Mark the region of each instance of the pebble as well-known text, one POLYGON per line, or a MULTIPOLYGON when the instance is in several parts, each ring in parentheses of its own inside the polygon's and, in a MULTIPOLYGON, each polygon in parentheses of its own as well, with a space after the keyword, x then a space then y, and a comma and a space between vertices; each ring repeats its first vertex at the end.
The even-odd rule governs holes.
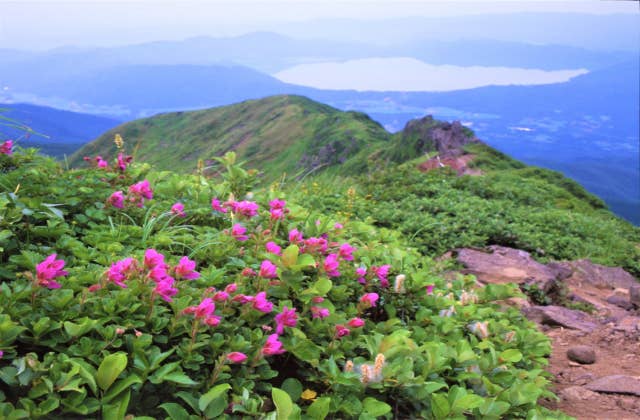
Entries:
POLYGON ((567 357, 571 360, 583 364, 590 364, 595 363, 596 359, 596 354, 594 349, 591 346, 581 345, 571 347, 567 351, 567 357))

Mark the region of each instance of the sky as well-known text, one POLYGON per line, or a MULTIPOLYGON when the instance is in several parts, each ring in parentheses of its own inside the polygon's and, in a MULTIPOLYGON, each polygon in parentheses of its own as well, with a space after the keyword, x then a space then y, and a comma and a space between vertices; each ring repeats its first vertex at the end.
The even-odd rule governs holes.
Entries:
POLYGON ((154 0, 38 0, 0 1, 0 48, 29 49, 47 49, 65 46, 110 46, 170 39, 182 39, 195 36, 232 36, 265 28, 272 29, 280 24, 330 18, 346 18, 368 20, 423 16, 429 17, 530 12, 575 12, 593 14, 638 13, 638 3, 633 1, 526 1, 514 0, 493 1, 365 0, 334 1, 330 0, 233 0, 194 0, 176 1, 154 0))

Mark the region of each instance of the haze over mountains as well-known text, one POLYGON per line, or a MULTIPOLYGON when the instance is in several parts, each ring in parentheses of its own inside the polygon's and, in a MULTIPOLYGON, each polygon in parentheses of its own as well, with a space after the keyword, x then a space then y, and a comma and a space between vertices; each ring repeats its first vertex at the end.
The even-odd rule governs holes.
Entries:
MULTIPOLYGON (((164 112, 207 108, 278 94, 299 94, 344 110, 364 111, 391 131, 400 131, 408 120, 430 114, 442 119, 460 119, 489 144, 524 161, 562 171, 607 201, 617 213, 640 224, 640 189, 638 152, 638 31, 636 15, 628 15, 526 14, 522 15, 400 19, 368 22, 336 19, 263 28, 279 32, 257 32, 228 38, 198 37, 177 41, 162 41, 106 48, 68 47, 41 52, 0 49, 0 103, 22 102, 99 115, 106 119, 81 124, 70 114, 59 115, 60 128, 45 124, 44 119, 32 118, 31 127, 68 143, 85 142, 98 136, 97 127, 111 128, 120 122, 164 112), (283 82, 274 76, 295 67, 373 58, 381 60, 403 58, 434 66, 453 65, 468 68, 443 92, 378 91, 373 84, 361 91, 320 89, 283 82), (529 86, 487 86, 458 91, 473 75, 472 66, 584 73, 563 83, 538 85, 532 72, 518 82, 529 86), (81 125, 93 128, 72 133, 70 127, 81 125), (545 22, 545 31, 540 31, 540 21, 545 22)), ((391 71, 381 71, 391 80, 402 77, 391 71)), ((307 77, 323 77, 322 72, 307 77)))

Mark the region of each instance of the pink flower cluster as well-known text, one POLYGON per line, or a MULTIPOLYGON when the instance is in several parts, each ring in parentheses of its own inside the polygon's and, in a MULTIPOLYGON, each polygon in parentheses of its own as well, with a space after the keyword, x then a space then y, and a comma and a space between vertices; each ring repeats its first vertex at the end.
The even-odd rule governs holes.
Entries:
POLYGON ((117 165, 119 170, 123 172, 126 170, 127 166, 131 164, 133 157, 129 155, 123 155, 123 153, 119 153, 117 159, 117 165))
MULTIPOLYGON (((379 267, 375 266, 371 266, 370 271, 371 277, 376 277, 379 282, 381 287, 387 288, 390 284, 388 278, 389 272, 392 266, 388 265, 383 265, 379 267)), ((366 279, 367 273, 367 267, 358 267, 356 270, 356 274, 358 277, 358 282, 364 285, 368 284, 366 279)))
POLYGON ((8 156, 12 155, 13 151, 12 149, 13 147, 13 140, 7 140, 0 144, 0 154, 8 155, 8 156))
POLYGON ((150 186, 149 181, 145 179, 145 180, 139 182, 132 185, 128 188, 128 193, 126 197, 122 191, 116 191, 107 199, 107 203, 113 207, 121 209, 125 207, 125 202, 129 202, 141 208, 144 207, 144 201, 149 200, 153 198, 153 192, 150 186))
POLYGON ((212 326, 218 326, 221 320, 221 317, 214 314, 216 307, 214 301, 210 298, 205 298, 199 305, 195 306, 191 306, 184 309, 183 313, 188 314, 194 314, 195 318, 202 321, 207 325, 212 326))
POLYGON ((259 207, 257 203, 250 201, 238 201, 230 200, 221 204, 220 200, 216 197, 214 197, 211 202, 211 206, 214 211, 221 213, 226 213, 229 209, 237 215, 249 218, 256 216, 258 213, 259 207))
POLYGON ((177 202, 171 207, 170 212, 173 214, 179 217, 186 217, 186 215, 184 211, 184 206, 181 202, 177 202))
POLYGON ((286 201, 278 199, 276 199, 269 202, 270 210, 270 219, 273 221, 285 219, 285 215, 289 213, 289 209, 286 208, 286 201))
POLYGON ((101 157, 103 156, 98 155, 97 156, 93 158, 86 156, 82 159, 84 160, 99 168, 103 169, 108 167, 108 162, 101 157))
MULTIPOLYGON (((135 277, 145 279, 149 279, 154 282, 155 286, 152 293, 159 296, 164 300, 168 302, 172 302, 172 297, 177 294, 178 289, 174 287, 176 279, 183 280, 193 280, 200 277, 200 273, 195 271, 196 263, 184 255, 175 267, 171 268, 165 261, 165 256, 153 249, 146 249, 142 265, 135 259, 130 257, 113 263, 109 269, 105 273, 108 281, 120 287, 125 288, 127 287, 126 281, 130 280, 135 277)), ((100 289, 101 285, 95 285, 90 288, 91 292, 100 289)))
POLYGON ((56 259, 57 255, 54 253, 45 258, 42 262, 36 265, 36 276, 37 284, 40 286, 46 287, 50 289, 56 289, 62 286, 54 279, 65 276, 69 273, 63 269, 65 265, 65 261, 61 259, 56 259))

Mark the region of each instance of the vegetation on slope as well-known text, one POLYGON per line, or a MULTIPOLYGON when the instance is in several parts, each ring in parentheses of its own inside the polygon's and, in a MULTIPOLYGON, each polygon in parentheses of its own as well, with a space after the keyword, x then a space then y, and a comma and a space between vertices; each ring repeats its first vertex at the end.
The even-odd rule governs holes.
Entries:
POLYGON ((148 165, 130 164, 125 161, 78 170, 68 170, 31 152, 0 155, 0 234, 2 247, 0 301, 0 414, 5 418, 66 418, 73 416, 112 418, 241 418, 245 416, 273 418, 444 418, 470 416, 479 418, 534 417, 547 413, 536 400, 551 396, 543 369, 549 350, 549 341, 515 310, 500 311, 493 302, 515 293, 508 285, 473 289, 474 279, 461 277, 448 283, 433 273, 433 264, 410 248, 401 235, 307 205, 311 196, 296 188, 289 193, 273 188, 244 197, 242 191, 251 190, 252 174, 235 165, 233 154, 219 160, 226 168, 223 181, 192 175, 152 171, 148 165))
POLYGON ((343 172, 358 173, 366 169, 371 148, 379 148, 390 139, 391 135, 366 115, 355 112, 344 112, 299 96, 274 96, 259 100, 248 101, 228 106, 199 111, 170 113, 131 122, 115 128, 81 149, 72 157, 72 164, 78 164, 84 156, 107 155, 113 152, 113 138, 116 133, 136 144, 134 154, 137 158, 161 168, 184 172, 195 172, 197 159, 203 159, 207 165, 212 163, 214 157, 219 157, 230 151, 234 151, 240 160, 247 161, 249 166, 260 168, 268 180, 276 180, 284 174, 305 174, 340 165, 343 172))
POLYGON ((556 172, 524 165, 483 145, 471 145, 466 148, 475 155, 475 164, 486 173, 481 176, 458 176, 446 168, 426 173, 419 172, 416 167, 424 158, 408 162, 375 174, 356 178, 338 179, 327 177, 308 182, 305 188, 311 192, 308 205, 329 211, 346 213, 377 226, 398 230, 425 255, 436 257, 454 248, 467 247, 479 247, 495 244, 527 250, 540 260, 567 260, 589 258, 598 263, 611 266, 620 266, 640 277, 640 229, 615 216, 607 210, 601 200, 585 191, 580 185, 556 172))

